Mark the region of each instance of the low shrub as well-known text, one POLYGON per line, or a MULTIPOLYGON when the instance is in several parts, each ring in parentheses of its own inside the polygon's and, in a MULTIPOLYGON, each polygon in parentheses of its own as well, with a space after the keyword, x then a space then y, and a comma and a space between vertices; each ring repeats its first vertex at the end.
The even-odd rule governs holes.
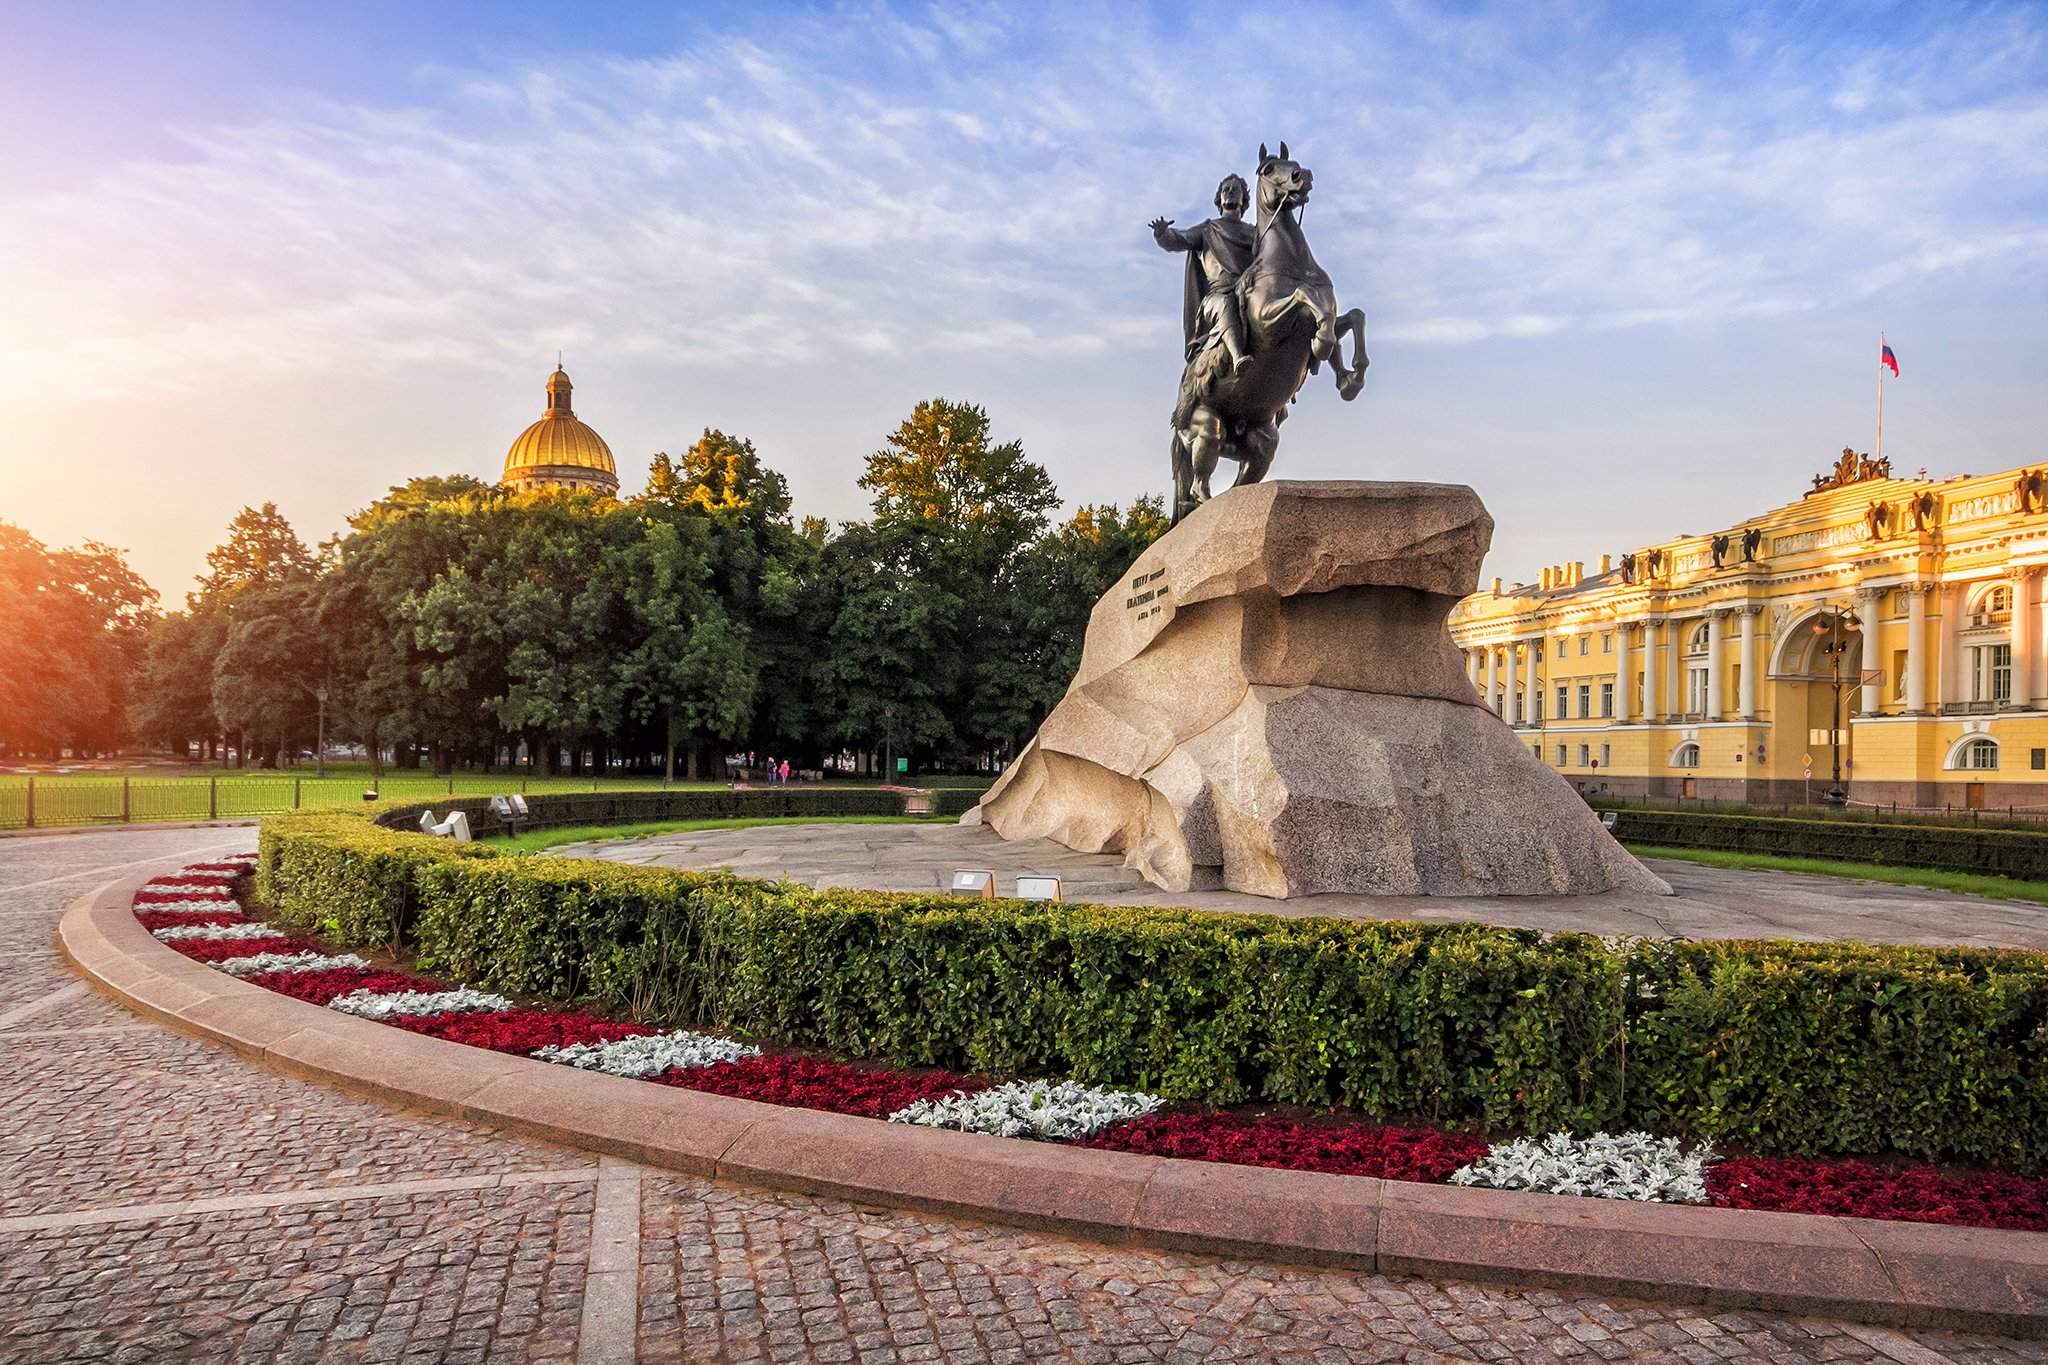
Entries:
POLYGON ((1662 808, 1627 808, 1616 811, 1615 836, 1626 842, 1656 846, 1813 857, 1946 871, 1989 874, 2033 880, 2048 878, 2048 831, 1844 819, 1736 815, 1662 808))
POLYGON ((2048 957, 2028 952, 1835 944, 1621 941, 1461 924, 1382 923, 824 890, 704 873, 548 859, 462 856, 437 842, 354 823, 263 836, 267 893, 306 916, 338 914, 335 896, 359 893, 354 922, 404 926, 424 969, 507 993, 590 1000, 601 1011, 912 1066, 1058 1076, 1220 1105, 1253 1099, 1526 1131, 1643 1129, 1769 1153, 1906 1153, 2040 1168, 2048 1162, 2048 957))
POLYGON ((976 806, 984 794, 983 789, 965 788, 943 788, 932 791, 931 812, 935 815, 957 817, 976 806))
POLYGON ((264 819, 260 833, 256 891, 280 924, 318 934, 342 948, 397 948, 405 942, 415 914, 419 869, 428 865, 491 857, 488 847, 416 835, 398 835, 351 811, 307 811, 264 819))

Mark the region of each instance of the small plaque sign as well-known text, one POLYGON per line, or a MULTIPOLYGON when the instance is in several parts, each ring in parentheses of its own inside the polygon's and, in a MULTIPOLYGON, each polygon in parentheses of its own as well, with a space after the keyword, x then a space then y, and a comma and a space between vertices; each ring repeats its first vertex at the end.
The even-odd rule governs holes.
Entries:
POLYGON ((954 894, 992 900, 995 896, 995 874, 990 870, 955 870, 951 876, 950 889, 954 894))
POLYGON ((1058 876, 1046 875, 1022 874, 1017 879, 1017 898, 1024 900, 1059 902, 1063 901, 1061 880, 1058 876))

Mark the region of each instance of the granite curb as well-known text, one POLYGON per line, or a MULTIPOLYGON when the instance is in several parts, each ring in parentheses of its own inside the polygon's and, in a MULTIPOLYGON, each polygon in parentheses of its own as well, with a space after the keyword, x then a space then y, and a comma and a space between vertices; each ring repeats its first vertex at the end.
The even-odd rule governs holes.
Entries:
POLYGON ((259 816, 206 821, 135 821, 123 823, 41 826, 0 831, 0 839, 36 838, 113 833, 171 831, 200 829, 256 827, 261 824, 259 816))
POLYGON ((1720 1306, 1816 1314, 1894 1325, 2048 1336, 2048 1235, 1936 1225, 1532 1195, 1170 1159, 900 1126, 632 1081, 446 1042, 331 1011, 239 981, 171 951, 142 928, 130 909, 143 875, 115 880, 71 903, 57 930, 62 953, 97 988, 176 1031, 224 1045, 270 1068, 394 1104, 690 1174, 865 1203, 1064 1233, 1110 1243, 1402 1274, 1481 1280, 1720 1306))

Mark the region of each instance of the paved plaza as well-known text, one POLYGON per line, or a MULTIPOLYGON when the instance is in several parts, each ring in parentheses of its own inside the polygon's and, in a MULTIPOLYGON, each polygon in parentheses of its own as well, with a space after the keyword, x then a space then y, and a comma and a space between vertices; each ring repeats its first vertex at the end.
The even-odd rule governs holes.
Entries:
POLYGON ((831 825, 707 830, 564 846, 552 852, 637 864, 692 868, 728 867, 744 875, 855 889, 937 892, 955 869, 986 869, 997 873, 999 894, 1013 894, 1018 873, 1059 875, 1066 900, 1177 906, 1282 915, 1433 921, 1477 921, 1511 927, 1704 939, 1855 939, 1885 943, 2048 948, 2048 907, 1826 876, 1724 869, 1659 858, 1646 863, 1675 890, 1671 897, 1620 892, 1578 897, 1453 897, 1318 895, 1283 901, 1225 891, 1166 893, 1148 885, 1116 855, 1078 853, 1045 839, 1003 841, 984 827, 949 825, 831 825))
POLYGON ((0 838, 0 1362, 99 1360, 1083 1362, 1636 1360, 1666 1362, 2048 1362, 2043 1344, 1262 1264, 1120 1248, 707 1182, 385 1107, 292 1079, 148 1023, 81 986, 51 946, 62 907, 105 881, 251 847, 252 829, 202 829, 0 838))

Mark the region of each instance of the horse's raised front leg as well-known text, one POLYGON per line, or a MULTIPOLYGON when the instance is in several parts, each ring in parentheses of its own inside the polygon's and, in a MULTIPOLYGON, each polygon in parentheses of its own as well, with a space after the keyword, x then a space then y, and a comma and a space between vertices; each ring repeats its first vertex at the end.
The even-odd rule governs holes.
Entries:
POLYGON ((1366 319, 1362 310, 1354 308, 1337 318, 1333 330, 1334 337, 1341 343, 1341 337, 1347 333, 1353 338, 1352 364, 1348 367, 1343 364, 1340 344, 1332 346, 1337 362, 1333 367, 1333 379, 1342 398, 1349 402, 1362 391, 1369 360, 1365 349, 1366 319))

